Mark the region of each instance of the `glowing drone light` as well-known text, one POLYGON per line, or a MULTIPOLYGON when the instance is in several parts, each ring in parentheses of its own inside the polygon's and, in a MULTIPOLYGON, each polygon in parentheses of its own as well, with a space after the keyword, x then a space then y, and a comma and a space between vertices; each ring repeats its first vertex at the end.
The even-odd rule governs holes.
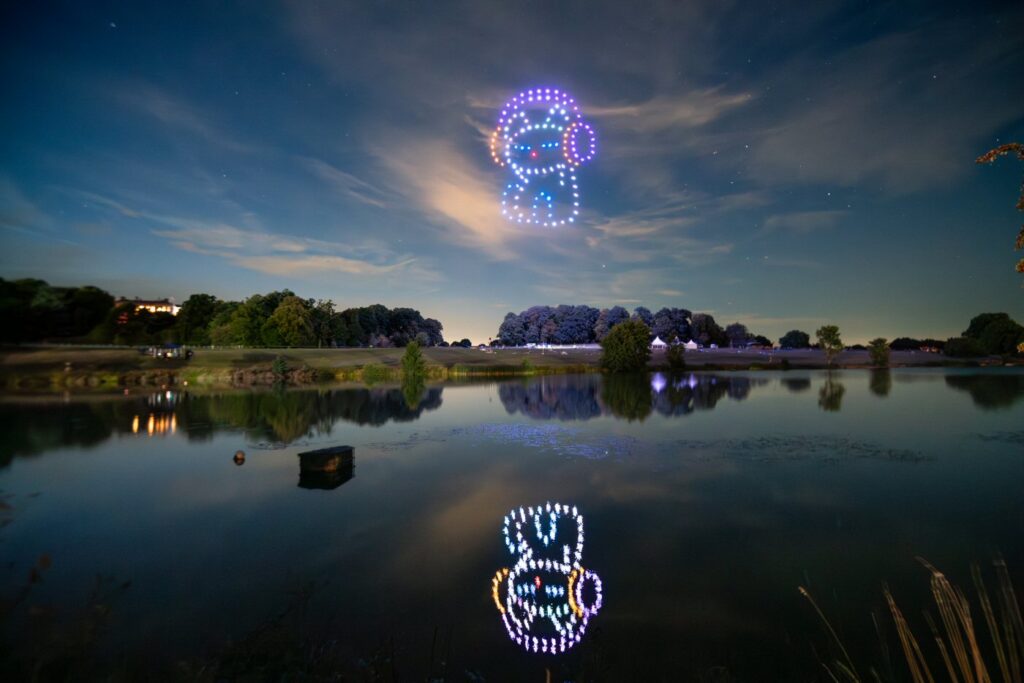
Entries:
POLYGON ((506 186, 502 199, 502 213, 507 219, 522 223, 556 226, 574 222, 579 214, 580 194, 576 173, 577 168, 593 159, 596 153, 596 134, 592 126, 584 120, 574 99, 563 91, 553 88, 535 88, 517 94, 503 106, 496 126, 490 138, 490 152, 495 163, 512 171, 514 176, 506 186))
POLYGON ((492 578, 491 594, 510 638, 528 651, 555 654, 565 653, 582 639, 590 619, 596 615, 603 605, 603 585, 598 575, 581 565, 584 540, 583 518, 576 507, 549 502, 544 505, 513 510, 504 518, 503 531, 505 545, 516 560, 512 567, 499 569, 492 578), (565 540, 560 546, 555 543, 559 539, 565 540), (575 539, 571 536, 575 526, 575 539))
POLYGON ((562 144, 567 160, 577 166, 592 160, 596 153, 596 135, 592 127, 587 123, 580 121, 575 121, 565 129, 562 144), (581 153, 578 138, 580 132, 585 133, 587 140, 585 151, 581 153))

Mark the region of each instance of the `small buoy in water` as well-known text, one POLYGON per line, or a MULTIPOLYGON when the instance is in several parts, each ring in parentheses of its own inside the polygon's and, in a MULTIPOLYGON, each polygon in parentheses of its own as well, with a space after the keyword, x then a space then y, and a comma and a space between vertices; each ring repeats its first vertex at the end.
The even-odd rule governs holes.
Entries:
POLYGON ((243 450, 239 450, 234 454, 233 459, 234 463, 238 466, 242 466, 245 462, 246 456, 243 450))

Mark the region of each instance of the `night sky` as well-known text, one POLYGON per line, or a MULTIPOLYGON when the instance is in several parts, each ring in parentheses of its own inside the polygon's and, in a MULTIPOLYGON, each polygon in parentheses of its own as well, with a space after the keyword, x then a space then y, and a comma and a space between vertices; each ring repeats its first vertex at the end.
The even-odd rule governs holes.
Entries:
POLYGON ((1024 320, 1024 291, 1013 245, 1022 218, 1014 209, 1023 168, 1014 158, 978 167, 974 158, 1000 143, 1024 140, 1024 4, 973 2, 555 2, 344 2, 4 3, 0 45, 0 278, 39 277, 58 285, 96 284, 117 295, 177 298, 202 290, 228 299, 288 287, 304 297, 331 298, 340 307, 378 303, 413 307, 444 322, 446 337, 487 341, 506 312, 541 304, 681 306, 777 339, 786 330, 837 323, 849 343, 877 336, 955 336, 975 313, 1000 310, 1024 320), (487 142, 505 100, 535 85, 568 90, 598 133, 598 155, 579 171, 583 207, 579 222, 554 229, 504 221, 499 200, 508 175, 490 159, 487 142))

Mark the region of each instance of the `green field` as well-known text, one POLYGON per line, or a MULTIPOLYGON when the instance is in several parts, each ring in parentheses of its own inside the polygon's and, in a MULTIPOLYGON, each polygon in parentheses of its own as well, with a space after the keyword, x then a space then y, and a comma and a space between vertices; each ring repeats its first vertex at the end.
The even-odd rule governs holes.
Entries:
MULTIPOLYGON (((141 354, 135 349, 53 347, 49 348, 9 349, 0 352, 0 382, 4 388, 85 387, 107 388, 135 384, 162 384, 186 381, 192 384, 260 384, 275 381, 271 373, 275 362, 280 358, 289 370, 288 382, 295 383, 318 381, 380 381, 398 378, 402 349, 197 349, 192 359, 160 359, 141 354)), ((575 349, 563 352, 521 349, 489 350, 438 347, 424 349, 430 379, 466 376, 498 376, 591 371, 597 368, 599 350, 575 349)))
MULTIPOLYGON (((194 359, 157 359, 126 348, 47 347, 0 350, 0 381, 9 388, 30 384, 106 386, 139 383, 163 383, 184 380, 195 383, 234 384, 266 383, 276 358, 281 358, 292 374, 287 380, 296 383, 337 380, 368 381, 397 378, 403 349, 352 348, 330 349, 196 349, 194 359)), ((431 379, 478 375, 495 376, 597 371, 600 349, 489 349, 437 347, 423 349, 431 379)), ((814 350, 773 351, 720 349, 687 352, 687 367, 711 369, 772 369, 825 367, 824 355, 814 350)), ((945 356, 919 352, 892 352, 892 366, 942 365, 953 362, 945 356)), ((867 367, 870 363, 865 351, 844 351, 836 361, 838 367, 867 367)), ((650 364, 653 369, 665 366, 664 353, 654 352, 650 364)))
MULTIPOLYGON (((55 348, 11 349, 0 352, 0 366, 5 372, 16 368, 43 371, 62 371, 69 362, 74 370, 143 370, 176 369, 187 367, 216 370, 239 369, 270 363, 280 356, 290 365, 302 365, 324 369, 345 369, 374 364, 397 368, 404 349, 397 348, 384 349, 354 348, 322 349, 241 349, 237 348, 197 349, 192 361, 159 359, 140 354, 134 349, 55 348)), ((521 349, 484 350, 444 347, 423 349, 428 364, 448 367, 455 366, 479 367, 521 365, 525 359, 537 367, 555 367, 597 363, 600 350, 572 349, 564 352, 521 349)))

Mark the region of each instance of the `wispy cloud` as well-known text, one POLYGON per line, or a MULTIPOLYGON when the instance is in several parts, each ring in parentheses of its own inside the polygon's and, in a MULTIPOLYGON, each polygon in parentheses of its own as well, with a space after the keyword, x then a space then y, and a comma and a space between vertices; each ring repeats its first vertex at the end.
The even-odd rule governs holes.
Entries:
POLYGON ((1019 38, 971 41, 958 22, 952 21, 916 30, 884 35, 837 53, 824 69, 818 59, 802 56, 780 67, 772 80, 783 106, 769 115, 757 116, 750 124, 752 135, 739 133, 732 137, 755 138, 749 158, 744 160, 756 180, 767 185, 829 183, 850 186, 868 182, 890 192, 908 192, 940 185, 968 172, 978 151, 973 144, 1024 115, 1020 99, 1007 98, 1002 90, 989 87, 993 74, 1004 68, 1008 54, 1019 49, 1019 38))
POLYGON ((386 265, 379 265, 356 259, 333 255, 271 256, 243 256, 229 255, 230 259, 240 266, 268 274, 286 276, 299 276, 329 272, 338 272, 355 275, 368 276, 386 275, 406 268, 415 262, 414 258, 386 265))
POLYGON ((451 145, 438 141, 404 141, 393 148, 376 148, 374 153, 378 160, 394 174, 396 187, 406 188, 414 205, 430 220, 441 227, 441 235, 450 243, 480 251, 493 260, 509 260, 516 257, 515 243, 530 234, 528 229, 504 220, 499 211, 495 182, 486 179, 468 159, 451 145))
POLYGON ((404 277, 420 282, 435 281, 440 276, 422 267, 413 256, 395 254, 378 242, 368 241, 357 246, 324 240, 278 234, 263 230, 239 227, 232 224, 134 209, 118 201, 90 193, 83 193, 94 201, 127 217, 157 224, 150 233, 167 240, 175 248, 193 253, 220 258, 236 266, 274 276, 303 277, 333 272, 370 277, 385 277, 401 272, 404 277))
POLYGON ((8 178, 0 177, 0 230, 16 232, 37 240, 44 240, 49 243, 57 242, 79 248, 78 243, 65 237, 66 233, 62 232, 60 223, 25 195, 19 187, 8 178))
POLYGON ((691 192, 676 192, 660 203, 607 218, 595 218, 593 228, 596 232, 585 239, 590 248, 607 254, 608 258, 624 262, 643 262, 668 259, 680 263, 694 265, 706 263, 733 251, 735 244, 726 240, 702 238, 694 234, 699 228, 706 228, 709 222, 722 215, 756 205, 755 195, 748 193, 713 197, 691 192))
POLYGON ((149 116, 169 128, 190 133, 207 143, 212 144, 229 151, 249 154, 263 150, 261 146, 240 140, 225 127, 216 122, 214 116, 187 101, 151 84, 136 82, 121 85, 114 90, 116 100, 133 109, 149 116))
POLYGON ((19 187, 9 179, 0 177, 0 228, 30 232, 35 232, 42 228, 46 228, 52 225, 52 219, 24 194, 19 187))
POLYGON ((303 162, 312 173, 333 188, 342 196, 348 199, 380 208, 386 208, 385 194, 382 190, 367 182, 322 160, 313 158, 303 158, 303 162))
POLYGON ((670 95, 661 95, 636 103, 606 106, 588 106, 587 111, 588 116, 604 120, 618 128, 647 135, 666 133, 678 134, 686 129, 705 125, 717 119, 725 113, 750 102, 753 96, 748 92, 731 93, 719 86, 714 88, 696 89, 670 95))
POLYGON ((211 224, 174 217, 152 217, 161 222, 178 227, 171 229, 154 229, 152 233, 168 240, 179 249, 222 258, 240 267, 271 275, 294 277, 303 277, 331 272, 372 277, 389 275, 400 271, 420 281, 436 279, 436 274, 415 266, 416 259, 410 256, 385 258, 376 247, 356 248, 346 245, 302 238, 283 237, 275 234, 242 229, 224 224, 211 224))

